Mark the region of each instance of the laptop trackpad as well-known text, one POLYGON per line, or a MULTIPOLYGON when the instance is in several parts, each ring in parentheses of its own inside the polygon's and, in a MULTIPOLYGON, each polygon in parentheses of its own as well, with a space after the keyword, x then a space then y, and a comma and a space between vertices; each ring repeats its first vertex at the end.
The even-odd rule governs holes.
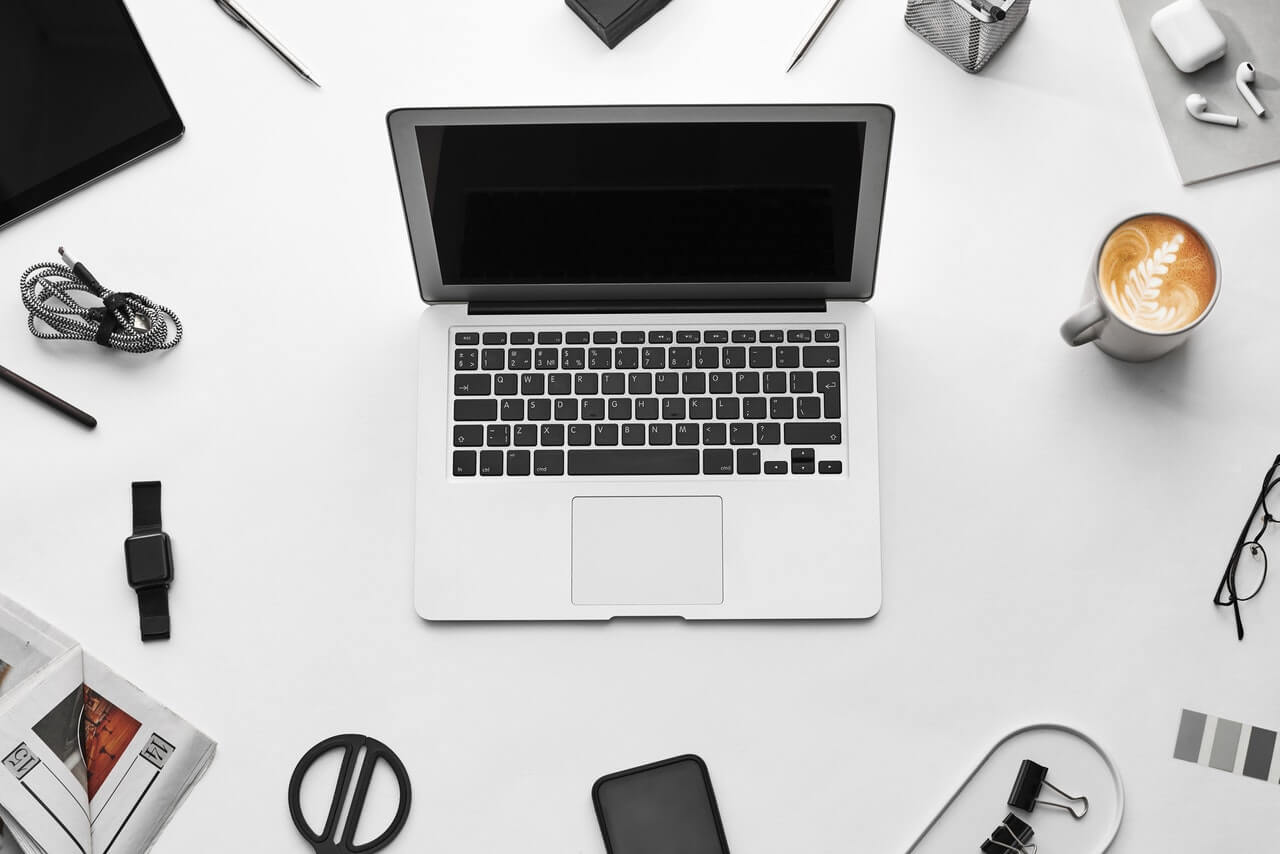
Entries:
POLYGON ((572 601, 578 605, 674 605, 719 604, 723 602, 723 572, 722 499, 717 496, 688 497, 578 497, 573 500, 572 541, 572 601))

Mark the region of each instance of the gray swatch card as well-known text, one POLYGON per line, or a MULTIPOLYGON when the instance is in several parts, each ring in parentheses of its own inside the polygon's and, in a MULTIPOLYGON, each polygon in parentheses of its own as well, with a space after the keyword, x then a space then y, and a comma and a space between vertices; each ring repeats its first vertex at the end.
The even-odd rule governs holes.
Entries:
POLYGON ((1173 0, 1119 0, 1153 99, 1184 185, 1274 162, 1280 161, 1280 4, 1275 0, 1203 0, 1228 40, 1226 56, 1189 75, 1178 70, 1150 30, 1151 16, 1173 0), (1253 89, 1266 108, 1266 116, 1258 118, 1240 95, 1235 80, 1236 67, 1245 60, 1255 64, 1257 78, 1253 89), (1209 111, 1239 116, 1239 128, 1208 124, 1192 118, 1185 107, 1186 96, 1196 92, 1208 99, 1209 111))

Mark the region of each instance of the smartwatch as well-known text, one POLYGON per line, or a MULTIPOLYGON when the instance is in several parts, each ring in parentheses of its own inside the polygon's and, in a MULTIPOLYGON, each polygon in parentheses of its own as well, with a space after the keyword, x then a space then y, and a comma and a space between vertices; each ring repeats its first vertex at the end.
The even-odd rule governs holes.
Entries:
POLYGON ((170 536, 161 530, 161 483, 153 481, 132 483, 133 533, 124 543, 128 583, 137 592, 142 641, 163 640, 170 638, 170 622, 168 602, 168 589, 175 577, 170 536))

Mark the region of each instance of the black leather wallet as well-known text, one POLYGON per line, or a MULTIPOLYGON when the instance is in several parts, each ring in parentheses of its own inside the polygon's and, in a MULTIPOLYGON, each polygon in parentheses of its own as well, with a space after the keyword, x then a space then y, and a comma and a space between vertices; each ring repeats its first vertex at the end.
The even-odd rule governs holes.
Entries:
POLYGON ((607 46, 611 49, 665 6, 671 0, 565 0, 567 4, 607 46))

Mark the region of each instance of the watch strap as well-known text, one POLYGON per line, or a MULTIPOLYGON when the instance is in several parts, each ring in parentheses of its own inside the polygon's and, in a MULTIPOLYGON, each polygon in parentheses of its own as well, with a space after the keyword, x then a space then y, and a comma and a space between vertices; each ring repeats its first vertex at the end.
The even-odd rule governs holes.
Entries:
POLYGON ((158 532, 162 527, 161 502, 161 482, 156 481, 134 482, 132 486, 133 530, 135 534, 158 532))
POLYGON ((137 589, 137 593, 139 608, 141 636, 143 641, 158 640, 166 640, 170 638, 170 622, 167 585, 137 589))

